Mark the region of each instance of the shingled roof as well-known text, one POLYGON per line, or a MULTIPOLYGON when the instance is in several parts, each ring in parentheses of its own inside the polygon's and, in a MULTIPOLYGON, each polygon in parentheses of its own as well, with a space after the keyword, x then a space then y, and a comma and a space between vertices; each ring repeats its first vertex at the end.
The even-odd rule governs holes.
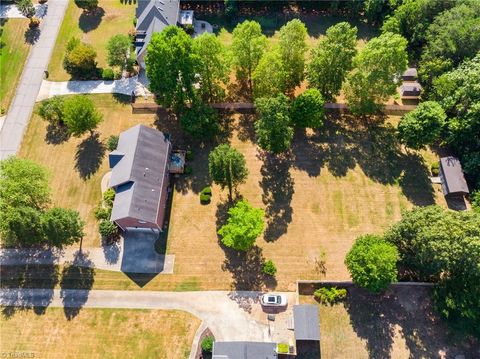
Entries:
POLYGON ((315 305, 296 305, 293 307, 294 321, 294 326, 295 340, 300 341, 304 340, 307 341, 320 341, 320 333, 319 316, 318 307, 315 305))
POLYGON ((456 194, 468 194, 469 192, 468 186, 466 182, 460 162, 458 158, 451 156, 440 158, 440 176, 442 180, 442 189, 445 196, 456 194))
POLYGON ((136 27, 137 33, 137 38, 135 44, 137 57, 143 56, 151 40, 152 35, 157 32, 161 32, 167 25, 176 25, 178 20, 180 5, 180 0, 138 0, 136 12, 137 23, 136 27))
POLYGON ((112 170, 109 186, 115 189, 116 193, 112 211, 111 220, 116 221, 127 217, 151 223, 158 223, 158 219, 163 218, 163 214, 158 211, 164 211, 164 206, 160 206, 162 194, 168 184, 165 179, 168 174, 168 166, 171 147, 171 143, 162 132, 142 125, 138 125, 120 133, 117 149, 110 154, 109 159, 112 170))

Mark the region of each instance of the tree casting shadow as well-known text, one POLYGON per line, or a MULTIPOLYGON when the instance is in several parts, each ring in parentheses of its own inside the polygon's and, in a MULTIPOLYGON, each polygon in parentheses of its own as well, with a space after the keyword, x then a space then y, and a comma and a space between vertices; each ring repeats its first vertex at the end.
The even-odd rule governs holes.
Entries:
POLYGON ((49 123, 46 129, 46 133, 45 138, 46 143, 55 145, 60 144, 67 141, 70 137, 70 134, 67 127, 64 125, 56 125, 49 123))
POLYGON ((105 153, 106 149, 104 145, 100 140, 98 133, 95 133, 90 136, 84 140, 78 145, 75 157, 76 162, 75 165, 76 170, 78 171, 81 178, 85 180, 91 177, 97 171, 101 164, 105 153))
POLYGON ((104 9, 100 7, 99 7, 92 12, 82 12, 82 13, 79 18, 79 26, 81 30, 85 33, 87 33, 93 30, 97 29, 100 24, 105 13, 104 9))
POLYGON ((62 272, 62 278, 60 284, 61 289, 60 294, 64 307, 64 312, 67 320, 70 320, 77 316, 88 299, 89 293, 94 283, 95 269, 91 267, 93 264, 86 254, 80 251, 75 253, 75 257, 73 263, 66 265, 62 272))
POLYGON ((262 179, 259 184, 263 191, 262 200, 266 207, 265 209, 267 220, 267 226, 264 233, 264 237, 267 242, 274 241, 287 232, 288 225, 291 223, 293 210, 291 204, 294 191, 294 181, 290 173, 290 168, 292 163, 290 155, 276 156, 266 153, 262 153, 259 157, 263 160, 263 164, 261 168, 262 179))

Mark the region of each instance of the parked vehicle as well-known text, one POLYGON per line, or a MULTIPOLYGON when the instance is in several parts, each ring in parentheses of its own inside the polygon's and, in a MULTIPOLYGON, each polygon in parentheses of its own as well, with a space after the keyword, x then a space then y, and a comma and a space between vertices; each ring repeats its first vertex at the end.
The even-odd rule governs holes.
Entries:
POLYGON ((262 295, 261 300, 262 305, 267 306, 285 306, 288 304, 286 295, 277 294, 273 293, 269 293, 262 295))

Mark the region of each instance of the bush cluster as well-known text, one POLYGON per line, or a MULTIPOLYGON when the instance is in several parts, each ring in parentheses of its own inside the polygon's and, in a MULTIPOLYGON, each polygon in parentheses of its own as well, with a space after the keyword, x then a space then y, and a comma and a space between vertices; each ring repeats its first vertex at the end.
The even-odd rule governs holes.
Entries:
POLYGON ((434 162, 433 164, 432 162, 431 168, 431 172, 432 176, 438 176, 440 171, 440 167, 439 162, 434 162))
POLYGON ((106 68, 102 70, 102 79, 107 81, 114 80, 115 76, 113 69, 109 68, 106 68))
POLYGON ((347 293, 346 289, 342 288, 332 287, 324 287, 317 289, 314 293, 314 295, 315 299, 316 299, 322 303, 331 305, 346 298, 347 293))
POLYGON ((262 271, 264 274, 272 276, 275 276, 277 269, 275 265, 272 260, 268 260, 263 264, 262 271))
POLYGON ((200 193, 200 200, 202 204, 206 204, 210 203, 211 199, 212 193, 211 187, 204 187, 200 193))
POLYGON ((214 340, 213 336, 205 336, 207 337, 203 338, 201 344, 202 352, 207 353, 211 353, 213 349, 213 346, 214 340))

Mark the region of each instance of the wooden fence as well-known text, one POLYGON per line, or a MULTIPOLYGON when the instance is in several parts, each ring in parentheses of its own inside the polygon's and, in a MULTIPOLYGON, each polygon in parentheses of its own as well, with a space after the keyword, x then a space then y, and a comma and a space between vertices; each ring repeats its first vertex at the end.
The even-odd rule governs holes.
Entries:
MULTIPOLYGON (((252 103, 242 102, 228 103, 215 103, 210 106, 222 113, 230 113, 251 114, 255 113, 255 105, 252 103)), ((161 106, 155 103, 132 103, 132 113, 137 114, 141 114, 156 113, 161 110, 165 110, 161 106)), ((382 111, 385 115, 401 116, 415 109, 417 105, 385 105, 382 111)), ((327 112, 348 113, 348 106, 343 103, 325 103, 325 109, 327 112)))

